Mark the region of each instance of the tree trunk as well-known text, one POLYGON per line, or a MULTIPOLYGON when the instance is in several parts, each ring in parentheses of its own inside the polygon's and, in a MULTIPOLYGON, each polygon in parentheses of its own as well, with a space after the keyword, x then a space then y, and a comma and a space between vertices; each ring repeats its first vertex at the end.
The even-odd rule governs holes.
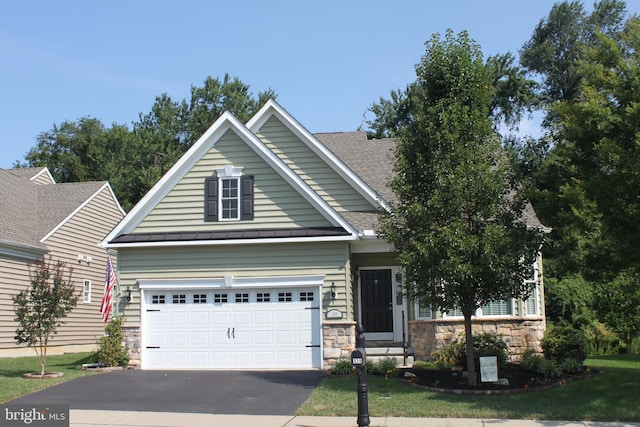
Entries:
POLYGON ((471 318, 471 314, 464 314, 465 342, 466 340, 466 351, 467 371, 468 375, 467 379, 468 385, 473 386, 477 386, 477 379, 475 363, 475 357, 473 347, 472 325, 471 318))

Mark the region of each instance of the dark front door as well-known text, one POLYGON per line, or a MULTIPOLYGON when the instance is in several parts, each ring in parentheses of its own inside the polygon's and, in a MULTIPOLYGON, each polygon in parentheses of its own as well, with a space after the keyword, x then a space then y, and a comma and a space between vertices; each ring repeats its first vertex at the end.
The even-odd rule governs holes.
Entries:
POLYGON ((361 282, 361 298, 362 324, 364 331, 373 338, 374 336, 380 339, 393 339, 393 311, 391 270, 360 270, 361 282))

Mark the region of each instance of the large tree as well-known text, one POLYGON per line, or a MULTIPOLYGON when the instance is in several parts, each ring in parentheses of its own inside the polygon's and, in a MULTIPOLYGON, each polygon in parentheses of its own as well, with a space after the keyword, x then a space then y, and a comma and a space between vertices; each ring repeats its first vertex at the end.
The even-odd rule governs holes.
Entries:
POLYGON ((381 233, 392 245, 406 271, 407 294, 425 305, 444 311, 460 309, 464 316, 469 384, 477 384, 472 335, 472 317, 477 309, 490 302, 527 296, 532 289, 524 281, 529 277, 540 246, 540 233, 531 229, 520 219, 524 203, 518 196, 507 161, 495 132, 492 117, 496 94, 500 89, 492 72, 492 65, 484 63, 480 48, 465 32, 455 35, 449 30, 442 41, 437 33, 426 44, 426 52, 416 67, 417 80, 408 89, 407 98, 403 100, 403 118, 396 130, 397 145, 394 177, 390 184, 397 197, 390 213, 381 215, 381 233))
MULTIPOLYGON (((521 63, 541 78, 546 119, 543 123, 546 134, 544 139, 531 140, 519 147, 520 166, 532 185, 531 197, 543 222, 554 229, 547 242, 545 270, 548 277, 554 277, 547 283, 549 307, 574 306, 589 302, 578 298, 572 303, 561 296, 578 296, 571 289, 573 283, 590 288, 583 293, 593 295, 587 311, 595 310, 598 317, 628 342, 628 331, 639 330, 640 321, 634 310, 624 310, 620 301, 634 301, 637 297, 639 248, 633 243, 640 232, 639 221, 640 176, 637 171, 640 154, 638 147, 638 101, 639 37, 637 17, 629 17, 625 3, 619 0, 604 0, 594 3, 592 12, 587 12, 579 2, 560 2, 553 7, 547 17, 541 21, 521 52, 521 63), (621 319, 637 324, 621 326, 621 319)), ((576 323, 574 314, 565 312, 564 318, 555 319, 576 323)))
POLYGON ((128 210, 140 200, 144 195, 224 111, 229 111, 241 120, 246 121, 269 99, 277 96, 271 89, 254 95, 248 86, 236 77, 232 79, 227 73, 222 80, 210 77, 206 78, 202 87, 192 86, 190 100, 174 101, 165 93, 157 97, 149 113, 140 115, 131 127, 115 124, 108 128, 97 118, 86 117, 73 121, 66 121, 39 135, 36 144, 25 157, 26 162, 15 166, 47 166, 57 182, 72 182, 94 180, 109 180, 124 209, 128 210))
MULTIPOLYGON (((516 64, 512 54, 508 53, 494 56, 487 58, 485 65, 488 76, 488 83, 492 88, 489 105, 489 114, 496 129, 502 124, 510 128, 516 127, 526 111, 531 111, 537 103, 535 91, 538 86, 536 82, 526 77, 525 71, 516 64)), ((369 128, 368 133, 371 138, 381 138, 394 136, 402 125, 411 118, 413 111, 409 102, 411 93, 420 82, 412 82, 403 90, 392 90, 389 99, 380 98, 378 103, 375 103, 369 108, 374 115, 374 119, 367 122, 369 128)))
POLYGON ((542 98, 546 101, 552 103, 557 101, 574 99, 577 95, 581 80, 581 72, 577 70, 578 61, 583 57, 583 46, 591 44, 597 37, 598 32, 610 35, 619 32, 623 25, 626 15, 626 7, 623 0, 602 0, 595 3, 592 13, 586 12, 581 1, 563 1, 555 4, 547 17, 538 23, 530 40, 525 43, 520 53, 520 59, 523 66, 539 75, 543 82, 542 98))
POLYGON ((582 83, 575 99, 561 102, 554 107, 558 135, 557 150, 571 167, 571 174, 560 174, 562 182, 558 195, 579 194, 580 203, 574 203, 566 214, 576 221, 582 218, 592 219, 592 227, 586 231, 590 250, 584 254, 581 272, 590 280, 599 283, 597 305, 599 316, 626 341, 628 350, 640 331, 640 312, 632 310, 619 311, 624 305, 621 301, 637 301, 640 287, 640 249, 637 244, 640 234, 640 102, 640 19, 632 18, 615 38, 599 33, 598 40, 585 50, 584 57, 576 66, 582 77, 582 83))

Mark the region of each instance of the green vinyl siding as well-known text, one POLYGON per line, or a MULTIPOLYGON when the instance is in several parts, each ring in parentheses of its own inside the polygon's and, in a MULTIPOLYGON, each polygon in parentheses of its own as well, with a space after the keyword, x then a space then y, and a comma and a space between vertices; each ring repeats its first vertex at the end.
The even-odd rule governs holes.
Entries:
POLYGON ((293 133, 275 117, 271 117, 261 128, 257 134, 261 140, 333 208, 338 212, 347 211, 354 211, 375 212, 376 208, 372 205, 293 133))
POLYGON ((201 231, 272 228, 287 228, 329 226, 333 225, 325 218, 257 154, 234 132, 229 129, 217 142, 182 178, 138 225, 134 231, 136 233, 188 231, 201 231), (241 221, 204 222, 204 179, 213 175, 215 171, 230 165, 243 168, 243 175, 254 176, 254 220, 241 221))
POLYGON ((346 284, 351 284, 348 246, 345 242, 315 242, 311 243, 294 243, 180 247, 168 248, 127 248, 119 250, 119 282, 121 289, 132 288, 133 298, 130 304, 119 304, 119 311, 124 313, 129 325, 140 324, 140 294, 137 284, 137 279, 174 279, 219 278, 230 276, 237 278, 287 276, 325 275, 321 298, 323 315, 328 309, 338 309, 348 314, 349 318, 353 318, 352 306, 346 284), (338 297, 333 301, 327 294, 333 282, 338 290, 338 297))

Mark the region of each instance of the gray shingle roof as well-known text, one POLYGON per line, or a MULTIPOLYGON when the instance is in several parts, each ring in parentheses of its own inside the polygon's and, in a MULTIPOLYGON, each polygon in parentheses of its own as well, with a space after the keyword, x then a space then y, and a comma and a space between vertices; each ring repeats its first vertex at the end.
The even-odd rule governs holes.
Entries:
POLYGON ((30 170, 12 169, 8 170, 0 169, 0 241, 46 249, 46 245, 39 241, 44 237, 99 190, 106 182, 91 182, 38 185, 29 180, 34 174, 34 167, 30 170))
MULTIPOLYGON (((389 138, 373 140, 367 140, 366 132, 356 132, 320 133, 313 135, 339 158, 369 186, 386 201, 395 201, 395 195, 387 185, 393 173, 393 162, 395 146, 395 141, 389 138)), ((341 215, 350 223, 360 231, 367 229, 375 230, 378 222, 377 213, 353 212, 346 212, 341 215)), ((531 204, 527 202, 521 216, 529 227, 538 228, 549 231, 539 220, 531 204)))
POLYGON ((32 167, 30 168, 17 168, 7 170, 9 171, 13 174, 19 176, 23 178, 30 179, 37 175, 39 173, 46 169, 45 167, 32 167))
POLYGON ((387 184, 393 172, 393 161, 395 142, 391 139, 367 140, 366 132, 341 132, 337 133, 322 133, 313 135, 337 156, 371 188, 387 202, 395 199, 393 192, 388 188, 387 184))

